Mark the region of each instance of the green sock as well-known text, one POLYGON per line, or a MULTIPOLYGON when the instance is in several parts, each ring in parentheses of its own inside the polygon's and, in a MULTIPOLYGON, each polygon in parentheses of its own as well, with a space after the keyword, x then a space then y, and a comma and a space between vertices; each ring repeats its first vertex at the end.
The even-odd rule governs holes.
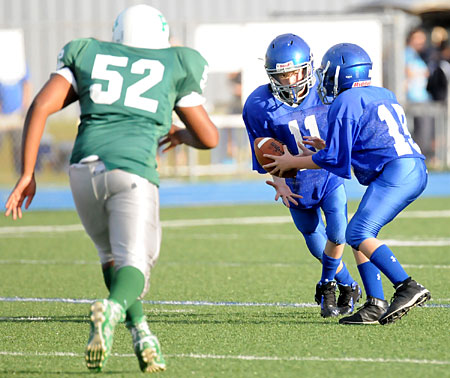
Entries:
MULTIPOLYGON (((141 321, 144 316, 143 306, 141 301, 137 300, 126 310, 126 322, 130 324, 135 324, 141 321)), ((115 269, 113 265, 108 265, 103 271, 104 280, 105 284, 109 292, 111 285, 115 272, 115 269)))
POLYGON ((112 281, 115 273, 115 269, 113 265, 109 265, 104 269, 102 270, 105 284, 108 289, 108 291, 110 290, 112 281))
POLYGON ((142 302, 143 301, 137 300, 127 309, 126 314, 126 323, 131 325, 132 324, 136 324, 140 322, 144 317, 144 314, 142 302))
POLYGON ((120 304, 126 310, 136 302, 136 300, 141 294, 144 288, 145 282, 145 278, 141 271, 136 268, 130 266, 126 266, 119 269, 114 275, 111 283, 110 294, 108 299, 113 300, 120 304))

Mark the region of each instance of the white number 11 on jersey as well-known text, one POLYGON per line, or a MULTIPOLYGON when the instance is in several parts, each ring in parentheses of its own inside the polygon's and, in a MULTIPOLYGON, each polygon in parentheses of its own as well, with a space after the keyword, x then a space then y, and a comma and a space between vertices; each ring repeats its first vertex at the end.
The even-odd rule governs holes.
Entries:
MULTIPOLYGON (((314 115, 306 116, 304 123, 305 127, 309 132, 310 136, 319 137, 320 139, 320 135, 316 119, 314 115)), ((299 128, 298 121, 294 119, 294 120, 289 121, 288 126, 291 133, 294 137, 296 142, 299 154, 301 155, 302 151, 298 147, 298 143, 303 144, 303 137, 301 133, 299 128)))

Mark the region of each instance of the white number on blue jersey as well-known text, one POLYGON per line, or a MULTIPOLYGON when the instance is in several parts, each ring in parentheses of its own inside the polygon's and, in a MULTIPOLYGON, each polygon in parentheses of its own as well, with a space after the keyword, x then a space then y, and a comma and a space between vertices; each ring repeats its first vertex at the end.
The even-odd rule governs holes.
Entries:
MULTIPOLYGON (((123 77, 119 72, 112 70, 108 70, 108 66, 126 67, 128 63, 128 57, 118 57, 109 55, 97 54, 94 63, 91 76, 94 79, 100 79, 108 81, 107 90, 102 90, 102 85, 98 83, 91 85, 90 90, 90 96, 93 102, 100 104, 105 104, 109 105, 118 100, 121 96, 123 85, 123 77)), ((127 88, 125 96, 124 105, 153 113, 157 112, 158 101, 141 96, 141 94, 147 91, 162 80, 164 71, 164 66, 158 61, 145 59, 141 59, 131 64, 131 73, 136 74, 144 74, 149 69, 149 73, 132 85, 127 88)))
MULTIPOLYGON (((310 115, 305 118, 304 122, 305 128, 309 131, 310 136, 319 137, 320 139, 320 135, 315 115, 310 115)), ((303 139, 298 123, 296 119, 289 121, 288 125, 291 133, 294 137, 297 147, 299 143, 303 144, 303 139)), ((302 151, 298 148, 298 152, 301 156, 302 151)))
POLYGON ((414 141, 407 127, 407 121, 406 116, 404 110, 401 105, 397 104, 392 104, 393 107, 396 112, 401 124, 404 134, 408 137, 408 141, 411 146, 419 153, 421 153, 421 149, 420 148, 414 141))
MULTIPOLYGON (((293 136, 296 142, 296 146, 298 146, 298 142, 303 143, 303 139, 297 120, 293 119, 295 120, 290 120, 288 123, 288 125, 290 132, 293 136)), ((299 148, 297 153, 302 154, 302 152, 299 148)))
POLYGON ((390 136, 394 139, 394 147, 398 155, 401 156, 413 153, 412 148, 413 148, 420 153, 420 149, 418 145, 413 141, 408 130, 407 131, 406 118, 403 109, 400 105, 396 104, 392 104, 397 115, 400 120, 401 126, 404 134, 400 133, 398 124, 393 115, 386 106, 382 104, 378 108, 378 115, 380 120, 385 122, 388 127, 388 131, 390 136))

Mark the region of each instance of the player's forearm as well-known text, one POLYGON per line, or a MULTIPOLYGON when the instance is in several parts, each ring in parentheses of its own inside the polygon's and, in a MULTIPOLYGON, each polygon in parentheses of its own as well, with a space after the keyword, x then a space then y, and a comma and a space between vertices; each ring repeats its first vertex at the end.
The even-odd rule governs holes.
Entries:
POLYGON ((187 145, 197 149, 206 149, 211 148, 206 145, 194 134, 189 130, 187 129, 182 129, 177 132, 177 137, 180 142, 187 145))
POLYGON ((219 136, 217 128, 212 122, 203 106, 199 105, 200 106, 188 107, 180 107, 174 108, 177 114, 185 125, 187 130, 191 133, 191 138, 188 139, 189 143, 185 143, 197 148, 202 149, 210 149, 216 147, 219 140, 219 136))
POLYGON ((316 164, 312 159, 313 154, 309 156, 293 156, 292 159, 293 168, 300 169, 321 169, 321 167, 316 164))
POLYGON ((38 153, 40 143, 44 130, 47 117, 46 113, 38 110, 36 105, 34 103, 28 111, 24 125, 22 141, 22 175, 31 177, 33 175, 38 153))
POLYGON ((27 113, 24 126, 22 144, 22 173, 28 175, 32 175, 35 167, 40 142, 45 126, 47 120, 50 115, 62 109, 66 106, 77 100, 78 98, 71 84, 64 78, 61 75, 53 74, 35 98, 27 113))

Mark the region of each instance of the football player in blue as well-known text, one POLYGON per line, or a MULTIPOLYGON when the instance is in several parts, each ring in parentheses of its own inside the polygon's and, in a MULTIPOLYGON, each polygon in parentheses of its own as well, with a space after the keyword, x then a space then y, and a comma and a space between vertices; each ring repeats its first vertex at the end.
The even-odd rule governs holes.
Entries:
MULTIPOLYGON (((322 262, 322 276, 316 287, 315 301, 321 305, 321 316, 328 317, 352 313, 361 291, 357 283, 351 276, 342 259, 345 242, 345 232, 347 224, 347 200, 342 178, 323 170, 299 170, 295 178, 282 178, 273 176, 273 181, 265 181, 276 190, 275 200, 281 199, 290 212, 295 225, 304 237, 308 248, 312 255, 322 262), (339 286, 339 297, 336 304, 335 287, 339 286), (321 209, 326 217, 326 227, 323 221, 321 209)), ((313 69, 313 61, 309 46, 299 37, 293 34, 284 34, 277 37, 269 44, 265 58, 265 66, 270 82, 255 89, 246 101, 243 111, 243 117, 248 134, 253 157, 253 169, 261 173, 267 173, 256 159, 254 151, 254 140, 259 137, 272 137, 282 142, 294 153, 300 153, 297 144, 303 142, 304 138, 326 138, 327 128, 326 116, 328 107, 322 104, 317 93, 313 69)))
MULTIPOLYGON (((306 148, 302 149, 304 156, 292 156, 286 148, 283 157, 268 156, 276 161, 265 166, 273 174, 294 168, 301 169, 325 169, 347 179, 351 179, 351 166, 358 181, 367 187, 356 212, 347 227, 346 241, 353 249, 367 295, 367 302, 354 314, 339 320, 340 324, 392 323, 403 316, 413 307, 421 305, 431 297, 430 292, 407 274, 389 247, 377 238, 379 231, 422 193, 427 183, 427 171, 423 155, 407 129, 404 110, 398 103, 394 94, 387 89, 370 85, 372 62, 367 53, 357 45, 342 42, 330 48, 325 54, 317 73, 319 80, 318 93, 324 103, 331 104, 328 113, 328 132, 325 148, 314 154, 306 148), (380 276, 380 270, 394 284, 395 292, 390 305, 385 301, 380 276)), ((313 140, 305 144, 314 145, 313 140)))

